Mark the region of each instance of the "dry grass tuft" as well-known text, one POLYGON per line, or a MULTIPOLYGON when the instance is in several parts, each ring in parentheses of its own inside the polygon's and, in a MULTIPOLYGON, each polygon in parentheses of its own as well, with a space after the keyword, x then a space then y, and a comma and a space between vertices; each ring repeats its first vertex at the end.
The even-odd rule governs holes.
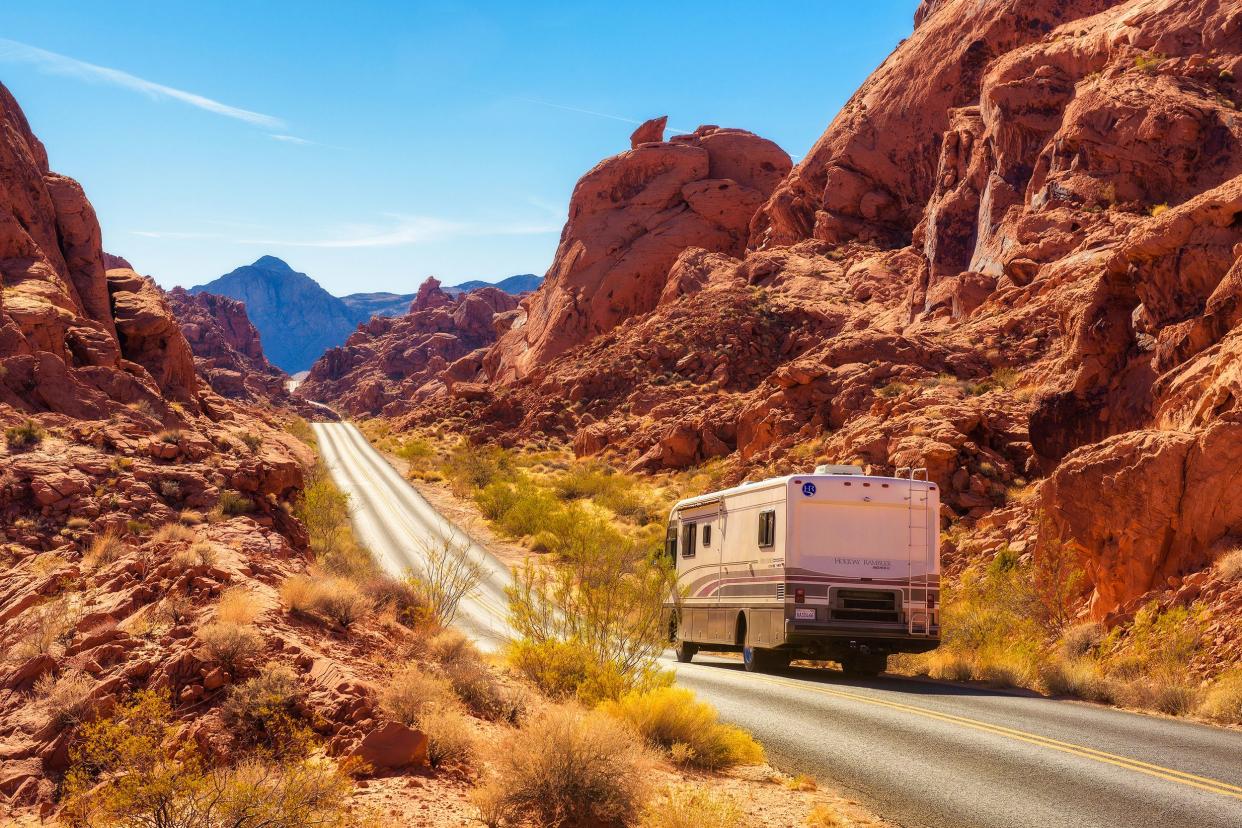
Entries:
POLYGON ((251 627, 228 622, 216 621, 203 626, 196 633, 206 659, 218 663, 233 673, 252 662, 262 644, 262 639, 258 632, 251 627))
POLYGON ((453 701, 453 693, 447 681, 428 674, 411 664, 397 671, 380 693, 379 704, 381 709, 390 719, 412 727, 417 726, 424 713, 432 706, 442 709, 450 707, 453 701))
POLYGON ((1216 561, 1214 565, 1221 577, 1228 579, 1242 579, 1242 546, 1222 554, 1216 561))
POLYGON ((808 815, 806 822, 807 828, 849 828, 853 824, 837 811, 826 804, 819 804, 808 815))
POLYGON ((731 797, 700 788, 686 786, 667 788, 649 802, 643 812, 640 828, 743 828, 748 824, 737 804, 731 797))
POLYGON ((454 706, 432 703, 426 707, 419 720, 419 727, 426 735, 428 742, 428 760, 432 768, 439 769, 446 766, 466 768, 472 767, 476 761, 476 740, 469 718, 454 706))
POLYGON ((247 588, 240 586, 235 586, 224 591, 217 606, 216 621, 238 625, 247 625, 253 623, 260 611, 258 596, 247 588))
POLYGON ((642 693, 628 693, 615 702, 606 702, 600 709, 627 722, 652 745, 669 751, 678 746, 682 746, 675 754, 681 763, 708 769, 717 769, 743 764, 758 764, 764 760, 763 748, 744 730, 718 722, 716 711, 711 705, 696 699, 692 691, 683 688, 665 687, 642 693))
POLYGON ((124 552, 125 546, 117 532, 110 529, 95 538, 83 559, 83 566, 89 570, 99 569, 117 560, 124 552))
POLYGON ((37 680, 33 688, 35 696, 48 713, 50 719, 59 727, 69 727, 78 724, 91 706, 89 695, 95 684, 94 679, 83 671, 71 669, 55 676, 47 672, 37 680))
POLYGON ((315 577, 299 575, 290 577, 282 583, 280 591, 282 601, 291 612, 321 617, 345 629, 368 615, 373 609, 372 601, 355 582, 343 577, 315 577))
POLYGON ((1201 715, 1224 723, 1235 724, 1242 724, 1242 669, 1236 669, 1221 676, 1208 690, 1197 712, 1201 715))
POLYGON ((629 729, 611 717, 567 706, 550 708, 544 714, 508 736, 496 754, 493 775, 475 799, 485 820, 498 825, 593 826, 627 825, 636 821, 644 805, 649 761, 629 729))

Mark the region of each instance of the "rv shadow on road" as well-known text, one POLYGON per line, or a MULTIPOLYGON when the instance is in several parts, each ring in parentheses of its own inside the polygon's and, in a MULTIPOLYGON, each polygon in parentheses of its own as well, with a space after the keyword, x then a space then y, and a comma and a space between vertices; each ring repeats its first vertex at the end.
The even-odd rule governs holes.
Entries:
MULTIPOLYGON (((769 675, 815 684, 848 687, 923 696, 976 697, 1013 697, 1042 699, 1046 697, 1032 691, 1019 688, 994 688, 949 682, 923 677, 884 675, 873 678, 860 678, 848 677, 839 670, 831 668, 792 666, 786 669, 773 672, 769 675)), ((744 668, 740 661, 726 656, 709 655, 704 658, 696 658, 695 664, 726 670, 742 672, 744 668)))

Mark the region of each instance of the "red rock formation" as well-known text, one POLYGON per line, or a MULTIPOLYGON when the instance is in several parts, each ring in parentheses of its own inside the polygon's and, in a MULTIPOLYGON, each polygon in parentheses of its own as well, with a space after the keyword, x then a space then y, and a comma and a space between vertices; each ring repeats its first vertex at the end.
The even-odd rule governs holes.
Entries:
MULTIPOLYGON (((603 161, 580 180, 571 198, 569 217, 552 265, 541 288, 523 302, 523 312, 488 356, 487 371, 493 379, 504 383, 527 375, 531 370, 633 316, 655 309, 668 270, 683 250, 694 246, 738 256, 744 250, 751 216, 791 167, 788 155, 771 142, 747 132, 707 126, 667 142, 638 142, 633 149, 603 161)), ((634 134, 645 139, 663 131, 658 122, 649 122, 634 134)))
POLYGON ((286 389, 287 375, 268 361, 263 352, 258 332, 249 320, 243 303, 230 298, 207 293, 192 294, 178 286, 167 294, 168 301, 193 354, 197 371, 210 385, 214 391, 224 397, 251 402, 276 402, 287 405, 290 401, 286 389))
POLYGON ((486 287, 453 297, 441 289, 438 280, 429 277, 420 287, 407 315, 400 317, 375 317, 361 326, 341 347, 330 349, 316 362, 298 394, 327 402, 351 414, 379 414, 392 402, 402 406, 415 397, 431 394, 454 382, 474 379, 482 366, 482 350, 497 339, 496 317, 515 311, 518 299, 496 288, 486 287))

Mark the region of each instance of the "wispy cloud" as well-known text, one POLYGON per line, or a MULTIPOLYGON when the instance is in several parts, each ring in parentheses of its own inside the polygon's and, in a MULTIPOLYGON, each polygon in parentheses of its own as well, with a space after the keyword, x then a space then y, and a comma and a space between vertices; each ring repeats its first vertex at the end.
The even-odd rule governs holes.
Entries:
POLYGON ((323 238, 298 240, 265 238, 241 240, 243 244, 276 247, 328 248, 335 249, 399 247, 466 237, 536 235, 561 232, 561 225, 546 222, 526 223, 498 223, 494 224, 452 221, 430 216, 393 215, 389 224, 384 226, 360 225, 345 227, 323 238))
POLYGON ((132 235, 148 238, 159 239, 184 240, 193 239, 212 239, 221 237, 219 233, 201 232, 171 231, 161 231, 136 230, 130 231, 132 235))
MULTIPOLYGON (((645 121, 603 112, 560 104, 533 98, 518 97, 518 101, 575 113, 587 115, 637 125, 644 123, 645 121)), ((687 134, 694 131, 670 126, 666 128, 674 134, 687 134)))
POLYGON ((299 145, 314 145, 315 142, 295 136, 282 134, 270 134, 269 137, 277 141, 299 145))
POLYGON ((90 82, 105 83, 143 93, 155 99, 172 99, 212 113, 269 129, 282 129, 286 125, 280 118, 236 107, 190 92, 150 81, 117 69, 100 66, 8 39, 0 38, 0 61, 33 64, 44 71, 90 82))

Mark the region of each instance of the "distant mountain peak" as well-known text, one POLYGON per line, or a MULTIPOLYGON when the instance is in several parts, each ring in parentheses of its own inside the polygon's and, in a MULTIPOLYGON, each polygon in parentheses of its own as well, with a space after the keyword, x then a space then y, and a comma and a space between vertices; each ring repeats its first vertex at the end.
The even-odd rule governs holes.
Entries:
POLYGON ((293 273, 293 269, 284 261, 277 257, 269 255, 263 255, 250 266, 257 268, 270 271, 293 273))

